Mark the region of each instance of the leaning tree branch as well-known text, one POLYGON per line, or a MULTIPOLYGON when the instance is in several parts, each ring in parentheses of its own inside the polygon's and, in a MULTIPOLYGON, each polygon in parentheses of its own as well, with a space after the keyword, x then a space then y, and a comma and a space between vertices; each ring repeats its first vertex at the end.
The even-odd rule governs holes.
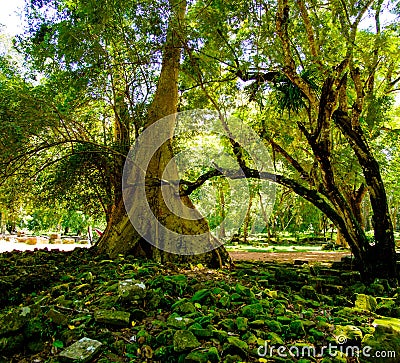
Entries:
POLYGON ((343 219, 332 207, 326 200, 324 195, 317 191, 306 187, 295 181, 282 175, 266 172, 261 172, 256 169, 248 168, 246 168, 237 170, 231 169, 214 168, 201 175, 193 182, 182 180, 180 181, 181 189, 180 191, 181 195, 190 195, 195 190, 203 185, 208 180, 217 176, 223 176, 234 180, 250 178, 264 180, 268 180, 288 188, 298 195, 309 201, 320 210, 337 226, 342 230, 345 230, 345 224, 343 219))
POLYGON ((274 150, 280 154, 297 170, 300 175, 301 178, 310 183, 314 183, 308 172, 301 166, 299 162, 292 157, 289 153, 274 141, 272 139, 268 139, 268 141, 274 150))

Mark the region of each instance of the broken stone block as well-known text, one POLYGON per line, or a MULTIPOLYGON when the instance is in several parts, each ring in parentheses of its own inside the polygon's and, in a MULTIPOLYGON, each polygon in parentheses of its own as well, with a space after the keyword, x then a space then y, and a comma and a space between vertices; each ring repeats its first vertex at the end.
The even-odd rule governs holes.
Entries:
POLYGON ((101 323, 119 326, 129 326, 130 318, 130 313, 124 311, 102 310, 97 310, 94 314, 94 318, 96 322, 101 323))
POLYGON ((61 235, 58 233, 52 233, 54 234, 50 234, 49 239, 50 237, 50 241, 51 240, 61 239, 61 235))
POLYGON ((21 330, 28 322, 38 315, 41 311, 40 307, 34 305, 21 307, 14 309, 6 315, 0 315, 0 336, 14 334, 21 330))
POLYGON ((122 300, 126 302, 132 302, 136 301, 141 300, 146 296, 146 287, 144 283, 139 281, 131 280, 133 279, 127 279, 129 280, 119 281, 118 292, 121 299, 122 300))
POLYGON ((360 343, 363 337, 362 331, 357 327, 352 325, 340 326, 342 325, 336 325, 333 334, 336 338, 338 343, 342 344, 346 342, 352 342, 355 344, 360 343))
POLYGON ((75 239, 71 238, 63 238, 62 241, 63 244, 73 244, 75 243, 75 239))
POLYGON ((52 244, 62 244, 62 239, 49 239, 49 243, 52 244))
POLYGON ((376 299, 372 296, 367 295, 363 294, 356 294, 356 296, 355 307, 359 309, 366 310, 372 312, 376 310, 377 304, 376 299))
POLYGON ((98 341, 90 339, 91 338, 84 337, 64 350, 58 355, 60 359, 65 362, 76 362, 83 363, 91 361, 100 350, 102 345, 102 343, 98 341))
POLYGON ((68 321, 68 316, 54 309, 50 309, 47 313, 46 316, 54 323, 58 325, 62 325, 63 326, 67 325, 68 321))
POLYGON ((362 342, 363 349, 368 348, 369 357, 368 362, 375 363, 385 362, 386 363, 395 363, 399 362, 398 352, 400 351, 400 319, 383 317, 375 320, 372 324, 375 328, 374 334, 366 334, 362 342), (377 350, 378 351, 385 354, 385 356, 381 355, 376 355, 377 350))
POLYGON ((194 349, 200 346, 201 345, 199 341, 197 339, 192 332, 185 330, 180 330, 176 331, 173 337, 173 341, 174 351, 178 352, 182 352, 194 349))
POLYGON ((28 237, 27 236, 26 241, 25 243, 29 245, 35 245, 39 242, 38 241, 37 237, 28 237))

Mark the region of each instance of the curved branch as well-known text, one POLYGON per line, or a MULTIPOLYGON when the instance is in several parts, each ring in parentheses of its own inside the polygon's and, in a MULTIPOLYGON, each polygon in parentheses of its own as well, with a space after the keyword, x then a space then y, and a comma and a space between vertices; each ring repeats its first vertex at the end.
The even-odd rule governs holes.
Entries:
POLYGON ((238 179, 251 178, 263 180, 268 180, 288 188, 298 195, 310 202, 320 210, 337 226, 342 230, 346 229, 344 220, 332 207, 325 199, 324 195, 315 190, 306 187, 297 182, 282 175, 265 172, 259 172, 258 170, 249 168, 235 170, 233 169, 219 169, 211 169, 206 173, 201 175, 193 182, 181 180, 180 183, 181 186, 186 186, 186 188, 181 188, 181 195, 190 195, 193 191, 201 186, 208 180, 216 176, 224 176, 233 179, 238 179))
POLYGON ((321 63, 320 59, 318 59, 320 55, 319 53, 320 53, 319 45, 317 45, 315 39, 314 32, 309 15, 306 8, 304 0, 297 0, 298 5, 300 10, 300 13, 304 23, 310 47, 311 55, 316 59, 317 63, 321 65, 321 63))
POLYGON ((289 7, 288 0, 278 0, 278 9, 276 17, 276 26, 277 34, 282 43, 284 63, 284 67, 283 70, 286 75, 305 95, 308 99, 311 105, 316 109, 318 106, 318 99, 314 91, 306 81, 302 79, 296 71, 296 65, 291 53, 290 40, 288 32, 289 18, 289 7))

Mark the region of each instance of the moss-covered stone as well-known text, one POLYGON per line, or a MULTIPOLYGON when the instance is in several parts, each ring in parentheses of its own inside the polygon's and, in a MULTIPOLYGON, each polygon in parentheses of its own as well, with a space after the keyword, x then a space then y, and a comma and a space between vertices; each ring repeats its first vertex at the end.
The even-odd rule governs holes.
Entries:
POLYGON ((186 320, 178 314, 177 313, 173 313, 168 317, 167 322, 167 326, 172 328, 179 329, 185 329, 187 324, 186 325, 186 320))
POLYGON ((292 319, 290 317, 286 316, 277 316, 276 318, 277 322, 278 322, 283 325, 289 325, 291 323, 292 319))
POLYGON ((118 326, 124 326, 126 327, 130 325, 130 313, 128 312, 123 311, 107 310, 97 310, 94 314, 94 318, 96 322, 118 326))
POLYGON ((277 333, 273 332, 269 332, 267 336, 267 340, 268 339, 270 343, 269 345, 283 345, 284 343, 284 342, 280 336, 277 333))
POLYGON ((256 304, 252 304, 244 306, 241 310, 241 313, 243 317, 252 318, 256 317, 258 315, 263 313, 264 311, 264 310, 263 306, 259 303, 254 303, 256 304))
POLYGON ((57 325, 66 326, 68 322, 68 316, 60 312, 55 309, 51 309, 46 313, 47 319, 48 317, 51 321, 52 322, 57 325))
POLYGON ((246 331, 248 328, 248 319, 243 317, 238 317, 236 320, 237 329, 240 331, 246 331))
POLYGON ((248 345, 247 343, 236 337, 228 337, 226 342, 223 347, 224 354, 237 354, 241 356, 241 357, 245 357, 247 355, 248 345))
POLYGON ((358 309, 366 310, 372 312, 376 310, 377 304, 376 300, 373 296, 362 294, 356 294, 355 307, 358 309))
POLYGON ((200 343, 191 331, 185 330, 180 330, 176 331, 173 337, 173 341, 174 351, 177 352, 182 352, 197 348, 201 345, 200 343))
POLYGON ((191 300, 192 302, 196 302, 200 303, 204 301, 209 297, 211 296, 211 291, 208 289, 202 289, 198 291, 192 296, 191 300))
POLYGON ((306 334, 303 323, 301 320, 294 320, 289 324, 289 328, 292 336, 295 337, 301 337, 305 335, 307 335, 306 334))
POLYGON ((367 347, 370 357, 368 357, 368 362, 377 363, 384 361, 386 363, 396 363, 400 361, 398 355, 400 351, 400 319, 390 318, 380 318, 374 320, 373 325, 375 326, 375 330, 373 334, 369 334, 365 336, 362 342, 363 348, 367 347), (383 351, 385 355, 385 359, 381 354, 383 351), (380 351, 379 355, 374 353, 380 351))
POLYGON ((234 331, 236 327, 235 321, 232 319, 224 319, 220 321, 219 325, 229 331, 234 331))
POLYGON ((393 316, 392 313, 393 310, 396 306, 396 302, 394 298, 377 298, 377 302, 376 313, 380 315, 389 316, 387 317, 393 316))
POLYGON ((193 325, 187 330, 190 330, 196 337, 203 338, 208 338, 213 337, 213 330, 211 329, 205 329, 200 326, 202 325, 198 325, 201 327, 198 327, 193 325))
POLYGON ((300 295, 305 298, 307 299, 316 300, 318 301, 319 299, 318 294, 313 286, 308 285, 304 285, 300 290, 300 295))
POLYGON ((208 349, 207 354, 208 360, 212 363, 216 363, 220 362, 220 357, 218 351, 216 347, 212 347, 208 349))
POLYGON ((87 338, 82 338, 77 342, 73 344, 64 350, 59 354, 60 361, 70 362, 74 362, 85 363, 93 360, 97 353, 100 351, 102 344, 98 341, 87 338))
POLYGON ((236 293, 237 293, 242 296, 249 297, 254 297, 254 293, 251 290, 251 289, 238 283, 237 285, 236 283, 235 289, 236 293))
POLYGON ((241 339, 249 344, 255 344, 257 343, 258 339, 252 332, 248 331, 241 337, 241 339))
POLYGON ((347 344, 348 343, 351 342, 355 344, 356 343, 361 342, 363 335, 361 330, 357 327, 352 325, 348 325, 344 326, 336 325, 333 334, 336 338, 338 343, 344 343, 343 338, 347 344))
POLYGON ((146 294, 146 285, 142 281, 138 281, 129 279, 119 282, 118 291, 119 296, 121 300, 126 302, 133 303, 140 302, 145 298, 146 294))
POLYGON ((326 336, 326 334, 317 329, 313 328, 311 328, 308 333, 316 340, 318 341, 322 341, 326 336))
POLYGON ((282 331, 282 324, 279 322, 275 320, 265 320, 265 323, 269 330, 274 332, 277 333, 281 333, 282 331))
POLYGON ((218 341, 222 343, 226 341, 228 337, 229 336, 227 332, 223 330, 213 330, 213 335, 218 341))
POLYGON ((280 303, 276 305, 273 311, 274 315, 284 315, 286 311, 286 309, 284 305, 280 303))
POLYGON ((207 352, 203 351, 193 351, 186 356, 184 362, 187 363, 207 363, 209 359, 208 358, 207 352))
MULTIPOLYGON (((384 294, 385 290, 385 285, 379 282, 380 281, 375 281, 375 282, 369 285, 366 290, 366 293, 375 296, 381 296, 384 294)), ((386 285, 388 285, 387 283, 386 285)))
POLYGON ((255 320, 248 322, 248 324, 250 327, 254 327, 254 328, 266 326, 265 320, 259 319, 257 320, 255 320))

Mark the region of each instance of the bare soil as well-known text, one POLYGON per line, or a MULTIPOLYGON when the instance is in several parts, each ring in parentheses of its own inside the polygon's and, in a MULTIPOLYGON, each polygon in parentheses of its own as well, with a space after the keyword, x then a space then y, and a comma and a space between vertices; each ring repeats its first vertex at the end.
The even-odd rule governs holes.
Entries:
POLYGON ((229 252, 231 257, 235 261, 251 261, 274 262, 283 262, 292 263, 296 260, 300 260, 305 261, 310 263, 323 262, 329 262, 340 261, 343 256, 349 256, 352 254, 347 251, 334 252, 318 251, 313 251, 311 252, 229 252))

